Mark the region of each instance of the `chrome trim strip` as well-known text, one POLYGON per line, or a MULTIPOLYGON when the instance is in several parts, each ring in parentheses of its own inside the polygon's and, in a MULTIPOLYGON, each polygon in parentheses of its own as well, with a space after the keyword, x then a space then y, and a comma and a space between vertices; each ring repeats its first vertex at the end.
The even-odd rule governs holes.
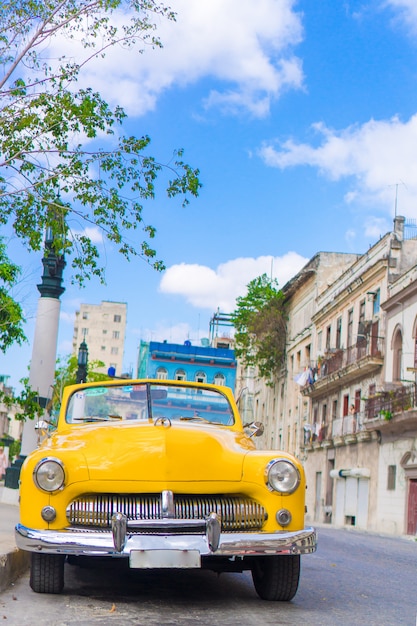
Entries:
POLYGON ((295 555, 312 553, 316 550, 317 536, 314 528, 308 527, 298 531, 278 531, 274 533, 220 533, 218 550, 210 549, 208 538, 204 535, 175 534, 171 535, 162 533, 156 534, 131 534, 127 532, 125 545, 120 552, 115 548, 112 533, 107 531, 98 531, 88 532, 68 530, 60 531, 30 529, 18 523, 15 530, 16 545, 22 550, 52 554, 103 556, 125 557, 133 550, 173 549, 178 550, 198 550, 202 556, 247 556, 281 554, 295 555))

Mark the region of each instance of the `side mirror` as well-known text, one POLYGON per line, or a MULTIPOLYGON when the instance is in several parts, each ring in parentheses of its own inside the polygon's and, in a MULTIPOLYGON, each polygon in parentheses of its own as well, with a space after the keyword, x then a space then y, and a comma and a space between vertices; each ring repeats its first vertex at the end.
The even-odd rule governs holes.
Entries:
POLYGON ((261 436, 264 432, 264 425, 260 422, 251 422, 253 423, 246 424, 245 423, 244 428, 250 429, 249 437, 251 438, 253 437, 257 437, 261 436))
POLYGON ((50 422, 40 419, 35 423, 34 428, 37 433, 38 437, 38 443, 43 439, 49 436, 49 432, 50 422))

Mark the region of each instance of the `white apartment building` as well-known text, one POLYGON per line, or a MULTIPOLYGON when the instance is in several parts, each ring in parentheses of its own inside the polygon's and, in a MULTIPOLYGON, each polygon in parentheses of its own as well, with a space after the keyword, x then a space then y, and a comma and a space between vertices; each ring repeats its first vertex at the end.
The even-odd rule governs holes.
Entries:
POLYGON ((127 317, 127 304, 122 302, 102 301, 101 304, 81 304, 80 310, 76 312, 73 339, 73 353, 77 356, 80 344, 84 341, 88 346, 88 361, 102 361, 105 366, 96 370, 106 373, 110 367, 115 368, 116 376, 122 375, 127 317))

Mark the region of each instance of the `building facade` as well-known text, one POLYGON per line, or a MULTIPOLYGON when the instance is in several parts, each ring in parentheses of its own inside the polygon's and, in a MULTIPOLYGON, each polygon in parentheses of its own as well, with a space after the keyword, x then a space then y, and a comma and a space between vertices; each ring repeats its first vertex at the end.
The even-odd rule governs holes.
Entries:
POLYGON ((389 533, 415 532, 417 517, 417 475, 415 385, 417 322, 417 288, 416 284, 417 240, 404 237, 404 218, 399 217, 394 220, 394 230, 383 237, 363 255, 349 258, 333 274, 324 272, 326 257, 320 252, 284 289, 288 305, 287 351, 285 368, 270 385, 258 380, 254 395, 254 418, 266 424, 262 446, 285 449, 295 454, 304 462, 308 482, 307 499, 308 521, 355 527, 389 533))
MULTIPOLYGON (((0 451, 7 468, 13 460, 10 447, 13 442, 17 441, 21 441, 23 430, 24 421, 15 419, 20 407, 14 404, 9 405, 0 400, 0 451)), ((9 375, 0 375, 0 392, 5 394, 5 396, 11 397, 13 394, 13 389, 8 386, 9 375)))
POLYGON ((121 376, 123 372, 123 363, 127 316, 127 304, 122 302, 102 301, 100 305, 88 304, 81 304, 80 310, 76 312, 73 339, 73 353, 77 355, 80 344, 85 341, 88 348, 88 361, 102 361, 105 365, 96 371, 106 373, 110 367, 114 368, 117 376, 121 376))
POLYGON ((230 340, 223 339, 219 343, 222 347, 192 345, 190 341, 185 341, 183 345, 166 342, 141 342, 139 350, 138 369, 138 378, 147 377, 158 379, 185 380, 229 386, 234 391, 236 379, 236 363, 234 350, 227 346, 231 344, 230 340))
POLYGON ((415 266, 388 287, 388 299, 381 305, 385 313, 386 341, 386 349, 384 367, 384 384, 377 392, 376 397, 367 401, 367 426, 377 431, 380 439, 378 502, 377 516, 380 528, 384 528, 395 534, 417 534, 417 399, 416 395, 417 367, 417 267, 415 266))

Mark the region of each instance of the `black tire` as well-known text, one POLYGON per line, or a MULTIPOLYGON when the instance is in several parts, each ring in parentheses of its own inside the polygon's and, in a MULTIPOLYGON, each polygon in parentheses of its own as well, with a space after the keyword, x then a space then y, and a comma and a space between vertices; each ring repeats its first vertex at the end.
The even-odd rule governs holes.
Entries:
POLYGON ((51 554, 31 553, 30 586, 34 592, 41 593, 58 594, 62 592, 64 585, 64 568, 65 556, 51 554))
POLYGON ((276 556, 263 556, 255 558, 252 568, 252 576, 254 585, 259 597, 265 600, 280 601, 290 601, 295 595, 298 588, 300 572, 300 555, 291 556, 283 555, 276 556))

